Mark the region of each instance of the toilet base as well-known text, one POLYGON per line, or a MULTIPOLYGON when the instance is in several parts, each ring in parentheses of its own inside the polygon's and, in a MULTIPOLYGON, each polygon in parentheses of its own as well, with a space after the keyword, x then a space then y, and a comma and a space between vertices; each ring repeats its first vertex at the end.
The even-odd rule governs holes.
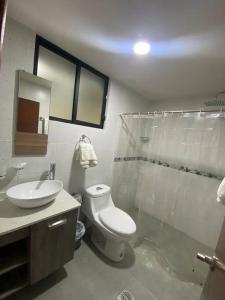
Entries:
POLYGON ((91 241, 102 254, 111 260, 115 262, 119 262, 122 260, 123 260, 125 253, 125 242, 123 241, 117 241, 112 239, 108 239, 104 236, 100 230, 95 227, 94 226, 92 232, 91 237, 91 241))

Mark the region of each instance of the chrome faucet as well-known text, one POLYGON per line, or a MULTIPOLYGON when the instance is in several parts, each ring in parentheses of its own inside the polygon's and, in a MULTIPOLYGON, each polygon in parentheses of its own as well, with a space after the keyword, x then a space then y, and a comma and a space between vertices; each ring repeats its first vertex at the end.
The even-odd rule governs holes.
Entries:
POLYGON ((51 163, 50 165, 50 169, 48 173, 48 179, 51 180, 55 180, 55 175, 56 167, 56 163, 51 163))

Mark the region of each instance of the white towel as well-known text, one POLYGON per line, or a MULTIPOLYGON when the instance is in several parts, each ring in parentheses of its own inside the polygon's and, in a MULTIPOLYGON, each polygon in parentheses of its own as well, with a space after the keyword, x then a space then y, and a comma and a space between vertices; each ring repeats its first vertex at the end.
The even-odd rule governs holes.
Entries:
POLYGON ((79 146, 76 151, 76 160, 78 160, 80 161, 80 165, 85 169, 90 168, 88 167, 93 167, 97 165, 97 157, 94 150, 93 146, 90 143, 80 142, 79 146))
POLYGON ((225 178, 224 178, 221 183, 218 189, 217 194, 217 202, 220 202, 225 205, 225 178))

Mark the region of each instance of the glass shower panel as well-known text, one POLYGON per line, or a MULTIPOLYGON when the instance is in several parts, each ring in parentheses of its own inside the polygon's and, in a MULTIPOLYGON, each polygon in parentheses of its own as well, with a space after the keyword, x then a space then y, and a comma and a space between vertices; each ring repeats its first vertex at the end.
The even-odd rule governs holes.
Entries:
MULTIPOLYGON (((225 208, 216 202, 216 193, 221 180, 225 174, 225 157, 223 153, 225 148, 225 118, 223 114, 203 113, 187 113, 163 114, 159 113, 145 117, 141 120, 129 116, 124 119, 138 142, 140 136, 149 136, 149 141, 145 143, 140 142, 139 149, 141 153, 137 169, 138 173, 133 206, 131 202, 128 212, 134 217, 137 225, 137 233, 132 243, 137 257, 142 259, 145 271, 150 273, 143 279, 143 269, 138 273, 140 279, 146 284, 157 299, 164 300, 172 299, 176 300, 180 299, 199 300, 209 267, 196 259, 197 252, 207 253, 207 255, 213 255, 225 212, 225 208), (137 122, 142 125, 138 127, 137 122)), ((123 151, 129 153, 129 142, 125 146, 126 134, 124 130, 123 135, 123 151)), ((127 178, 126 182, 127 190, 134 187, 134 183, 127 178)), ((115 183, 114 189, 118 190, 118 186, 124 185, 121 177, 119 182, 115 183)), ((119 205, 127 197, 126 192, 117 204, 119 205)), ((125 162, 123 166, 123 173, 128 167, 125 162)), ((131 167, 128 174, 132 173, 131 167)))
POLYGON ((133 208, 136 201, 136 195, 137 187, 140 165, 140 159, 142 152, 142 144, 140 140, 140 135, 143 129, 143 119, 138 118, 132 119, 130 118, 125 120, 122 118, 120 135, 118 141, 116 153, 114 168, 114 183, 112 186, 112 193, 116 195, 114 198, 115 205, 128 212, 134 217, 135 217, 133 208))
POLYGON ((221 165, 222 156, 217 155, 221 150, 221 145, 225 139, 220 129, 224 119, 211 114, 185 114, 156 117, 148 154, 155 160, 151 166, 143 165, 142 175, 138 186, 147 197, 142 197, 143 201, 140 206, 138 224, 144 227, 145 238, 149 243, 149 247, 162 259, 164 264, 172 274, 182 280, 191 282, 197 285, 203 285, 209 268, 195 259, 197 251, 212 255, 214 250, 225 211, 216 202, 216 193, 219 182, 218 178, 222 178, 221 165), (143 179, 145 177, 153 182, 146 185, 143 179), (219 177, 214 179, 214 174, 219 177))

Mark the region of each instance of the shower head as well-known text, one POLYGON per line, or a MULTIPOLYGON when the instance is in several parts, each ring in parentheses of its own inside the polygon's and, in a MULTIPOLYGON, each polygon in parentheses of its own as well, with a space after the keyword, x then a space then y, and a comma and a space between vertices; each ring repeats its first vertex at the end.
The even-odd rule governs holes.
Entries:
POLYGON ((222 92, 218 94, 216 98, 216 99, 210 101, 206 101, 204 104, 209 107, 210 106, 225 106, 225 92, 222 92))
POLYGON ((149 142, 150 138, 147 136, 141 136, 140 138, 141 142, 145 143, 149 142))

